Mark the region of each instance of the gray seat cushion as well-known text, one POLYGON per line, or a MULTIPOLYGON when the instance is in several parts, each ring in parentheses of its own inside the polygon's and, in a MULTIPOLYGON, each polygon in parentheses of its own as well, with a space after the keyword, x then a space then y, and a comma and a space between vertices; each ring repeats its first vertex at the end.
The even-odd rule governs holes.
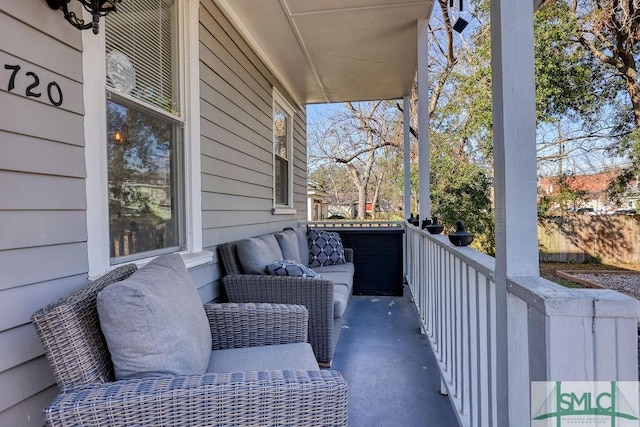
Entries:
POLYGON ((331 280, 334 284, 334 318, 339 318, 343 316, 347 306, 350 295, 351 297, 353 286, 353 277, 355 269, 353 263, 347 262, 348 263, 315 267, 312 269, 324 279, 331 280))
POLYGON ((334 283, 334 318, 340 318, 343 316, 346 309, 351 292, 347 286, 343 284, 338 284, 334 283))
POLYGON ((355 269, 354 263, 350 262, 345 262, 347 263, 322 266, 313 267, 312 269, 318 273, 318 274, 322 275, 326 273, 333 273, 335 272, 348 274, 352 276, 354 275, 355 269))
POLYGON ((319 370, 311 345, 307 343, 294 343, 287 344, 229 349, 211 351, 209 363, 207 373, 217 373, 242 371, 309 370, 319 370))
MULTIPOLYGON (((325 272, 319 275, 323 279, 331 280, 335 284, 341 284, 347 287, 348 290, 351 291, 353 287, 353 277, 351 274, 344 272, 325 272)), ((317 272, 314 268, 313 270, 317 273, 317 272)))
POLYGON ((201 299, 180 256, 173 254, 159 257, 140 269, 126 280, 112 284, 100 292, 97 297, 97 307, 101 326, 113 362, 116 380, 156 375, 179 375, 202 374, 206 371, 211 351, 211 332, 201 299))
POLYGON ((301 258, 301 251, 300 253, 298 238, 296 232, 292 230, 286 230, 282 232, 274 233, 281 250, 283 259, 296 261, 298 263, 307 266, 308 262, 308 256, 303 262, 301 258))
POLYGON ((261 275, 266 274, 265 270, 267 265, 279 260, 283 259, 282 253, 278 242, 273 234, 268 234, 262 236, 240 240, 237 244, 237 251, 239 259, 243 269, 246 274, 257 274, 261 275))

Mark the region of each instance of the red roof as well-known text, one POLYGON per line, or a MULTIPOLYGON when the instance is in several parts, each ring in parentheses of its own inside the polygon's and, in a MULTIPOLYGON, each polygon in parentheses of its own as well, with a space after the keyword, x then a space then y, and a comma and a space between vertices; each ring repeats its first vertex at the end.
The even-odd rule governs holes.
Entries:
MULTIPOLYGON (((588 175, 579 175, 569 176, 566 178, 566 182, 570 190, 577 192, 578 191, 584 192, 588 194, 596 194, 606 191, 610 183, 618 174, 618 172, 612 171, 588 175)), ((544 194, 553 194, 558 188, 558 179, 557 175, 552 177, 544 177, 540 178, 540 185, 541 189, 544 194)))

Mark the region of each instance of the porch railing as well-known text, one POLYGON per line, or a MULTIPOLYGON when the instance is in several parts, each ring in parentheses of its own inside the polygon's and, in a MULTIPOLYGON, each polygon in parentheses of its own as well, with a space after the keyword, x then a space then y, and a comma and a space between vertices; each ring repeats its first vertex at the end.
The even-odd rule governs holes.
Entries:
POLYGON ((441 370, 442 379, 446 385, 448 393, 463 425, 496 425, 498 392, 496 381, 498 367, 496 360, 496 342, 501 338, 496 335, 496 288, 493 280, 494 258, 470 249, 453 248, 445 235, 431 236, 409 225, 407 232, 407 251, 408 283, 422 323, 423 332, 427 335, 441 370))
POLYGON ((495 259, 467 247, 461 248, 451 245, 446 236, 433 236, 413 226, 406 225, 405 269, 408 283, 419 314, 423 331, 427 336, 439 364, 442 379, 461 425, 476 426, 530 425, 532 415, 538 408, 531 408, 531 381, 636 381, 638 377, 638 345, 637 328, 639 312, 638 301, 613 291, 580 290, 565 288, 538 277, 507 279, 501 290, 495 282, 495 259))

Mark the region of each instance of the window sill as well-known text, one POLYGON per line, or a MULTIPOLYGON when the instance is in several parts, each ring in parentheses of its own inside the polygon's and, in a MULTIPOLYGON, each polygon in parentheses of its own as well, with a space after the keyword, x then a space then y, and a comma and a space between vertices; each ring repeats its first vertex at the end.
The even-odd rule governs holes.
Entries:
MULTIPOLYGON (((203 265, 213 260, 213 253, 206 250, 198 252, 189 252, 185 251, 177 253, 181 256, 186 267, 189 269, 203 265)), ((131 262, 134 263, 140 268, 157 257, 151 257, 133 261, 131 262)))
MULTIPOLYGON (((212 262, 213 258, 213 253, 207 250, 203 250, 199 252, 179 252, 179 254, 182 258, 188 270, 212 262)), ((146 258, 129 262, 135 264, 139 269, 157 257, 146 258)), ((121 263, 109 267, 108 271, 129 263, 121 263)), ((101 274, 93 277, 89 277, 89 280, 94 280, 103 275, 101 274)))
POLYGON ((203 250, 199 252, 181 252, 180 254, 188 270, 189 269, 203 265, 213 261, 213 252, 207 250, 203 250))
POLYGON ((291 208, 274 208, 272 212, 273 215, 293 215, 297 213, 297 209, 291 208))

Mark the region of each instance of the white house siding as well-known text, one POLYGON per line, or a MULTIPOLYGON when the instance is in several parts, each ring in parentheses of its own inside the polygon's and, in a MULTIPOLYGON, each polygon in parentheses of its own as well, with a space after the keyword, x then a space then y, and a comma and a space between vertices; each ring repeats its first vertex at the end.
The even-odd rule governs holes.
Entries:
POLYGON ((33 311, 85 283, 88 269, 86 219, 82 76, 82 45, 80 32, 65 24, 61 15, 51 13, 44 2, 37 0, 3 2, 0 10, 0 426, 34 426, 42 424, 41 410, 58 392, 38 338, 29 318, 33 311), (60 100, 55 83, 63 94, 62 105, 55 106, 60 100))
MULTIPOLYGON (((306 110, 295 107, 294 130, 293 173, 295 215, 276 215, 272 213, 273 206, 272 89, 274 85, 286 97, 286 91, 279 86, 276 79, 211 0, 201 1, 200 16, 200 44, 202 180, 203 246, 214 252, 219 243, 278 230, 306 219, 306 110)), ((214 254, 214 280, 219 279, 221 271, 214 254)))

